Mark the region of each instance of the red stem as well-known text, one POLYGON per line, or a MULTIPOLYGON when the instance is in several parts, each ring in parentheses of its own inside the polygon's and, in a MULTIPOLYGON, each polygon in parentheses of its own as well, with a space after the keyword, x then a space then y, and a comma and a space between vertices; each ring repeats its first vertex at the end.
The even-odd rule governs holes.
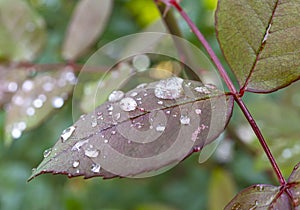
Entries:
POLYGON ((203 46, 222 77, 233 96, 236 102, 239 106, 247 120, 251 126, 258 139, 266 154, 276 174, 279 181, 282 186, 286 185, 286 181, 283 176, 278 166, 276 161, 271 152, 259 128, 256 123, 251 114, 244 103, 241 97, 242 97, 236 89, 226 71, 216 55, 205 38, 193 22, 179 4, 175 0, 170 0, 169 3, 173 5, 177 10, 189 26, 192 31, 196 36, 203 46))

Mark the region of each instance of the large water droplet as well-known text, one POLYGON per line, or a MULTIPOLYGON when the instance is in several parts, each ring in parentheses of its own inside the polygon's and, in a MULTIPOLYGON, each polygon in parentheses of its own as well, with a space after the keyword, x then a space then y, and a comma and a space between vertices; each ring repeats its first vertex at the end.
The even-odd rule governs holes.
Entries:
POLYGON ((71 149, 73 151, 80 151, 81 147, 89 142, 89 139, 85 140, 82 140, 76 143, 71 149))
POLYGON ((136 101, 132 98, 128 97, 124 98, 120 101, 120 103, 119 104, 121 109, 125 111, 132 111, 136 109, 137 105, 136 101))
POLYGON ((194 90, 200 93, 204 94, 208 94, 211 92, 206 88, 208 87, 196 87, 194 90))
POLYGON ((43 153, 43 157, 46 158, 51 154, 52 150, 52 148, 48 148, 50 149, 46 149, 43 153))
POLYGON ((33 81, 29 80, 26 80, 22 85, 22 90, 26 92, 28 92, 32 90, 34 86, 34 85, 33 81))
POLYGON ((99 153, 99 150, 92 148, 86 148, 84 152, 87 157, 95 158, 98 157, 99 153))
POLYGON ((110 102, 116 102, 120 100, 124 97, 124 92, 119 90, 115 91, 114 91, 109 95, 108 100, 110 102))
POLYGON ((180 123, 184 125, 188 125, 190 122, 190 118, 189 117, 185 115, 181 115, 180 119, 180 123))
POLYGON ((10 92, 16 92, 18 88, 18 84, 15 82, 9 82, 7 86, 7 91, 10 92))
POLYGON ((165 130, 165 126, 161 125, 159 125, 156 127, 156 131, 161 132, 163 132, 165 130))
POLYGON ((64 142, 68 140, 75 130, 76 129, 75 126, 72 126, 68 128, 63 131, 61 135, 61 141, 64 142))
POLYGON ((91 171, 95 173, 99 173, 101 168, 102 167, 98 164, 94 164, 96 163, 92 164, 91 171))
POLYGON ((173 77, 163 80, 160 81, 156 84, 154 92, 156 97, 158 98, 165 99, 176 99, 181 97, 183 93, 183 86, 182 88, 183 79, 176 77, 173 77))
POLYGON ((81 163, 77 160, 73 162, 73 165, 72 163, 73 168, 77 168, 80 164, 81 163))
POLYGON ((41 99, 37 98, 38 99, 35 99, 32 103, 35 108, 41 108, 43 105, 43 101, 41 99))
POLYGON ((203 112, 202 111, 201 109, 195 109, 195 113, 199 115, 203 112))

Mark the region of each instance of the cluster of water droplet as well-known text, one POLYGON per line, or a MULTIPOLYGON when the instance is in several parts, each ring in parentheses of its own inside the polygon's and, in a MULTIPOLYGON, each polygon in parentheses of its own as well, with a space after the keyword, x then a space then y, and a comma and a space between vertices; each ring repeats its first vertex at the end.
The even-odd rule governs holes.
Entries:
POLYGON ((7 108, 8 113, 8 117, 11 121, 15 121, 17 117, 20 122, 13 122, 11 126, 7 126, 11 131, 11 135, 14 139, 21 137, 22 133, 27 127, 27 122, 31 119, 29 118, 39 114, 39 111, 43 115, 48 112, 49 114, 53 108, 56 109, 60 108, 64 105, 65 101, 68 98, 69 92, 67 92, 72 90, 72 86, 76 83, 76 77, 73 72, 70 68, 66 67, 63 71, 50 74, 46 74, 38 75, 34 78, 25 80, 19 89, 17 83, 13 83, 9 85, 9 89, 16 92, 12 98, 11 103, 7 108))

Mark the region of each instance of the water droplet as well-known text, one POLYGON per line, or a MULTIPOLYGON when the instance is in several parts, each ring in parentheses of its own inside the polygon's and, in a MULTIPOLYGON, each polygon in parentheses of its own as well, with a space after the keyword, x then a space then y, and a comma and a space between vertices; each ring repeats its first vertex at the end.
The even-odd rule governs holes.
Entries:
POLYGON ((73 165, 72 163, 73 168, 77 168, 80 164, 81 163, 77 160, 73 162, 73 165))
POLYGON ((281 156, 286 159, 288 159, 292 157, 292 151, 289 149, 284 149, 282 152, 281 156))
POLYGON ((14 95, 12 99, 13 103, 19 106, 22 106, 24 103, 24 101, 23 97, 18 95, 14 95))
POLYGON ((211 92, 205 87, 196 87, 194 90, 200 93, 204 94, 208 94, 211 92))
POLYGON ((138 93, 137 92, 133 92, 129 95, 132 97, 134 97, 138 95, 138 93))
POLYGON ((55 96, 57 97, 53 97, 51 101, 53 107, 56 108, 61 108, 64 104, 64 99, 61 97, 55 96))
POLYGON ((160 81, 156 84, 154 92, 156 97, 158 98, 165 99, 176 99, 181 97, 183 93, 183 86, 182 88, 183 79, 176 77, 173 77, 163 80, 160 81))
POLYGON ((43 102, 45 102, 47 100, 47 96, 43 94, 41 94, 38 96, 38 100, 39 99, 43 102))
POLYGON ((71 149, 73 151, 80 151, 81 147, 89 142, 88 138, 87 140, 82 140, 76 143, 71 149))
POLYGON ((164 104, 163 103, 163 101, 158 101, 157 103, 160 105, 164 104))
POLYGON ((149 84, 146 83, 142 83, 140 84, 136 87, 137 89, 144 88, 149 84))
POLYGON ((195 109, 195 113, 199 115, 203 112, 202 111, 201 109, 195 109))
POLYGON ((51 154, 52 150, 52 148, 48 148, 50 149, 46 149, 43 153, 43 157, 46 158, 51 154))
POLYGON ((22 135, 22 131, 21 130, 17 128, 13 128, 11 132, 11 134, 12 138, 17 139, 21 137, 22 135))
POLYGON ((32 107, 28 107, 26 110, 26 114, 29 116, 33 116, 35 113, 35 109, 32 107))
POLYGON ((94 158, 98 157, 99 153, 99 150, 91 148, 86 148, 84 152, 87 157, 94 158))
POLYGON ((148 56, 146 55, 137 55, 133 58, 132 62, 133 66, 137 69, 136 70, 141 72, 147 70, 149 68, 150 64, 150 60, 148 56))
POLYGON ((166 114, 170 114, 171 112, 172 111, 168 110, 167 109, 166 114))
POLYGON ((68 140, 75 130, 76 129, 75 126, 72 126, 68 128, 63 131, 61 135, 61 141, 64 142, 68 140))
POLYGON ((156 131, 161 132, 163 132, 165 130, 165 126, 159 125, 156 127, 156 131))
POLYGON ((125 95, 123 91, 117 90, 118 91, 114 91, 109 95, 108 100, 110 102, 116 102, 122 99, 124 96, 125 95))
POLYGON ((109 142, 106 138, 104 141, 104 143, 108 143, 109 142))
POLYGON ((262 185, 257 185, 256 187, 257 191, 261 191, 259 192, 264 191, 264 186, 262 185))
POLYGON ((38 99, 35 99, 32 103, 35 108, 41 108, 43 105, 43 101, 41 99, 37 98, 38 99))
POLYGON ((119 104, 121 109, 125 111, 132 111, 136 109, 137 105, 136 101, 132 98, 128 97, 124 98, 120 101, 120 103, 119 104))
POLYGON ((19 130, 24 131, 25 130, 27 126, 25 122, 22 121, 22 122, 17 123, 16 126, 19 130))
POLYGON ((7 88, 8 92, 16 92, 18 88, 18 84, 15 82, 9 82, 7 88))
POLYGON ((110 132, 112 133, 110 134, 115 135, 116 133, 116 131, 114 130, 110 132))
POLYGON ((181 115, 180 119, 180 123, 184 125, 188 125, 190 122, 190 118, 189 117, 185 115, 181 115))
POLYGON ((32 90, 34 86, 34 85, 33 81, 29 80, 26 80, 22 85, 22 90, 26 92, 28 92, 32 90))
POLYGON ((102 167, 98 164, 94 164, 96 163, 92 164, 91 171, 95 173, 99 173, 101 168, 102 167))

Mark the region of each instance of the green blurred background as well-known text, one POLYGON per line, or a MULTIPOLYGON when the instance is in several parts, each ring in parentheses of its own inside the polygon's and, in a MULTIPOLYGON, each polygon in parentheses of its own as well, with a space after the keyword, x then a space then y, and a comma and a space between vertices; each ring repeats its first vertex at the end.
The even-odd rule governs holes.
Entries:
MULTIPOLYGON (((27 183, 32 168, 37 166, 42 159, 42 152, 53 145, 62 131, 72 123, 72 103, 70 99, 62 108, 56 111, 34 129, 25 133, 22 137, 16 140, 9 146, 4 145, 4 130, 6 119, 5 108, 0 111, 0 135, 2 140, 0 144, 0 210, 90 210, 94 209, 107 210, 127 209, 132 210, 215 210, 222 209, 238 191, 252 184, 259 183, 275 183, 270 167, 263 153, 245 120, 239 110, 235 110, 232 120, 215 154, 206 162, 199 164, 198 159, 199 154, 195 154, 164 174, 153 177, 140 179, 120 179, 104 180, 100 178, 85 180, 80 177, 69 179, 65 176, 59 175, 42 175, 27 183)), ((297 128, 297 122, 299 122, 300 96, 297 90, 297 85, 293 85, 285 90, 268 95, 246 94, 245 99, 267 138, 267 140, 279 161, 279 164, 287 177, 296 162, 299 151, 297 128)), ((113 10, 105 31, 91 51, 78 62, 83 63, 93 51, 116 38, 138 32, 159 18, 159 14, 151 0, 115 0, 113 10)), ((63 62, 60 53, 61 45, 73 9, 78 1, 72 0, 27 0, 32 7, 47 23, 47 43, 45 48, 34 62, 39 63, 54 63, 63 62)), ((217 0, 183 0, 182 5, 204 34, 227 68, 217 43, 214 27, 214 15, 217 0)), ((174 12, 176 18, 185 38, 200 47, 198 42, 188 28, 184 21, 174 12)))

